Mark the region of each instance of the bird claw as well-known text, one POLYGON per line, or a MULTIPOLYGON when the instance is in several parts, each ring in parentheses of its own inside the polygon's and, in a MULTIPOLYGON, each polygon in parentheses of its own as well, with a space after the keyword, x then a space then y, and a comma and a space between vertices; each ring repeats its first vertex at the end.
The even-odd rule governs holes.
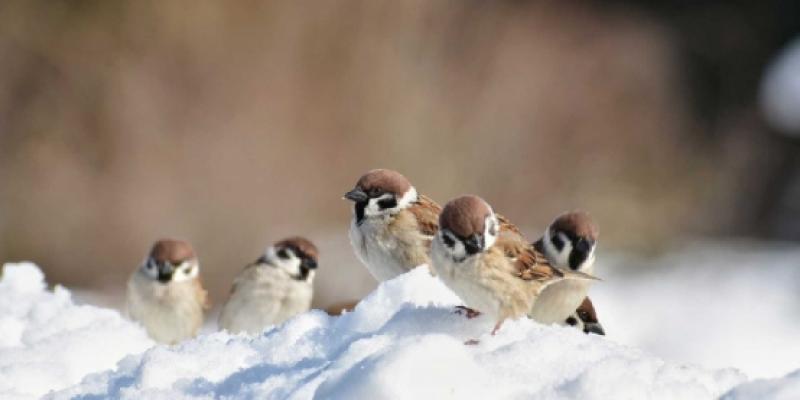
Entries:
POLYGON ((466 341, 465 340, 464 344, 469 346, 476 345, 480 343, 480 341, 476 339, 470 339, 466 341))
POLYGON ((479 311, 469 308, 465 306, 455 306, 456 310, 454 312, 457 314, 461 315, 465 315, 467 319, 472 319, 477 317, 481 315, 479 311))

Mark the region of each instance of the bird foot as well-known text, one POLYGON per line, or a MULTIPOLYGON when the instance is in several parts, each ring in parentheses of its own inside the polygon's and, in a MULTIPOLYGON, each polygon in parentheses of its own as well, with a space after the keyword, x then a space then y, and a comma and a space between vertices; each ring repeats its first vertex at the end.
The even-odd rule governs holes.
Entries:
POLYGON ((482 314, 478 311, 464 306, 455 306, 456 310, 454 312, 457 314, 461 315, 465 315, 467 319, 472 319, 477 317, 481 315, 482 314))
POLYGON ((494 336, 499 330, 503 323, 503 321, 500 321, 495 325, 493 331, 492 329, 491 335, 494 336))
POLYGON ((480 341, 476 339, 470 339, 466 341, 465 340, 464 344, 469 346, 476 345, 480 343, 480 341))

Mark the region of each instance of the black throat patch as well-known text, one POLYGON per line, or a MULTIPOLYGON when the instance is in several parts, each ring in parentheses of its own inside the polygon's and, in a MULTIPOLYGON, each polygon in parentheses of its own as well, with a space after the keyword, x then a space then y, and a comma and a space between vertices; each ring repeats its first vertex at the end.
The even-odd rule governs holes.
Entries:
POLYGON ((577 270, 580 266, 587 258, 589 253, 578 249, 573 248, 568 258, 569 266, 572 270, 577 270))
POLYGON ((365 209, 368 203, 366 202, 357 202, 354 204, 354 208, 356 219, 356 225, 360 225, 362 223, 365 216, 365 209))

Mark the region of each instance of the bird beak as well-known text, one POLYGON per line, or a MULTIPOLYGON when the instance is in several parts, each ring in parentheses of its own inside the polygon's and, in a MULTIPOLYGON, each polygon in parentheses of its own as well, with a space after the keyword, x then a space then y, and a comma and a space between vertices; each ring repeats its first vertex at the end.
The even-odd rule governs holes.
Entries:
POLYGON ((594 243, 591 239, 580 238, 576 244, 575 249, 583 253, 588 255, 591 250, 594 243))
POLYGON ((171 279, 174 272, 174 268, 170 262, 164 262, 159 264, 158 265, 158 280, 163 283, 169 282, 171 279))
POLYGON ((464 243, 466 251, 469 255, 475 254, 483 250, 484 242, 483 235, 479 234, 474 234, 467 239, 464 243))
POLYGON ((308 258, 304 258, 301 263, 301 267, 306 269, 309 270, 313 270, 317 268, 317 263, 314 259, 308 258))
POLYGON ((369 198, 367 194, 360 188, 357 187, 352 190, 344 194, 343 198, 355 202, 366 202, 369 198))
POLYGON ((605 336, 605 333, 603 328, 601 324, 599 322, 597 323, 585 323, 584 328, 584 332, 588 334, 590 333, 605 336))

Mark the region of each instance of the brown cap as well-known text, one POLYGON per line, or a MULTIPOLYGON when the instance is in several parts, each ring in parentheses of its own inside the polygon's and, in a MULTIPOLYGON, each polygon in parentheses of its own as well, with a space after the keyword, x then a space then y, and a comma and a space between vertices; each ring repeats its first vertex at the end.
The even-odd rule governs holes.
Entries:
POLYGON ((572 211, 560 215, 551 225, 551 229, 554 231, 560 231, 572 236, 582 237, 587 238, 592 240, 596 240, 599 233, 597 227, 589 214, 583 211, 572 211))
POLYGON ((361 189, 368 194, 373 190, 380 190, 384 192, 393 193, 397 195, 401 195, 407 192, 412 185, 408 179, 401 174, 395 171, 386 169, 374 169, 361 176, 355 186, 361 189))
POLYGON ((318 257, 319 253, 317 247, 309 240, 303 237, 296 236, 294 237, 287 238, 275 243, 274 246, 276 249, 289 248, 299 256, 305 256, 314 260, 314 261, 318 261, 318 257))
POLYGON ((477 233, 483 233, 485 229, 485 218, 493 213, 492 209, 484 200, 477 196, 471 195, 465 195, 452 200, 446 204, 439 218, 439 222, 441 229, 445 229, 462 238, 467 238, 477 233))
POLYGON ((157 261, 168 261, 174 265, 196 258, 196 256, 192 247, 188 242, 182 240, 170 239, 161 239, 154 244, 150 252, 150 257, 157 261))

